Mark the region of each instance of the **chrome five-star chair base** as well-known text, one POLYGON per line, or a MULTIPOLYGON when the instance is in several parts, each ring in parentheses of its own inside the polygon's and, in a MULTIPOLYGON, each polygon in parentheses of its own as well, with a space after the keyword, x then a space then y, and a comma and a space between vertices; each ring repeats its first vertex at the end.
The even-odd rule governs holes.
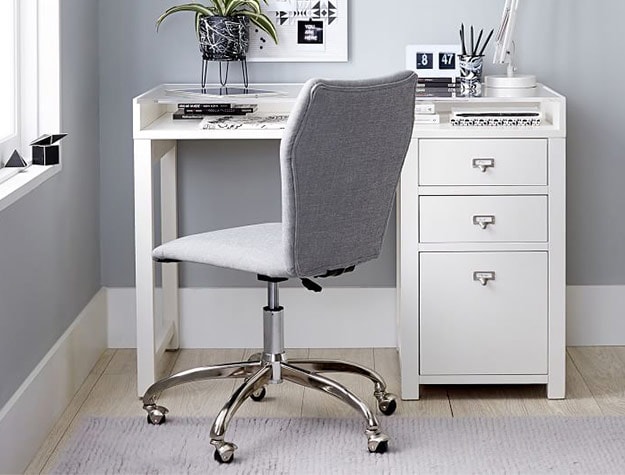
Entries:
POLYGON ((247 361, 197 368, 184 371, 158 381, 149 388, 143 397, 143 408, 148 412, 147 421, 152 424, 161 424, 165 422, 168 410, 162 406, 157 405, 157 398, 163 390, 188 382, 213 379, 234 378, 243 378, 244 382, 232 395, 219 413, 211 429, 211 443, 215 448, 214 458, 221 463, 230 463, 237 448, 235 444, 225 441, 225 433, 232 418, 243 402, 249 398, 259 402, 265 397, 267 384, 287 381, 324 392, 341 400, 359 412, 366 420, 366 434, 368 441, 368 450, 373 453, 382 453, 387 450, 389 438, 379 430, 377 418, 368 405, 342 385, 319 374, 326 372, 343 372, 361 375, 371 380, 374 386, 374 396, 378 403, 378 408, 384 415, 391 415, 397 407, 396 396, 386 392, 386 385, 383 379, 378 373, 360 365, 341 361, 308 359, 287 360, 284 349, 283 326, 283 307, 279 306, 278 283, 287 279, 261 278, 267 281, 268 289, 268 304, 263 310, 264 346, 263 353, 257 353, 247 361))

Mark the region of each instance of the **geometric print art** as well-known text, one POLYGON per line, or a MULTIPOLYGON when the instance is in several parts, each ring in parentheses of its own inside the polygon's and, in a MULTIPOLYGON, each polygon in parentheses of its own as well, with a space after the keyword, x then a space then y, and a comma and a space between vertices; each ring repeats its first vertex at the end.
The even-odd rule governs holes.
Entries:
POLYGON ((348 60, 348 20, 349 0, 259 0, 263 10, 275 25, 280 43, 275 44, 268 35, 256 26, 250 27, 250 43, 247 60, 255 62, 344 62, 348 60))
POLYGON ((338 17, 338 8, 332 0, 293 0, 286 2, 280 2, 280 10, 275 12, 275 16, 276 20, 279 25, 293 24, 302 19, 313 20, 319 20, 326 21, 330 26, 338 17))

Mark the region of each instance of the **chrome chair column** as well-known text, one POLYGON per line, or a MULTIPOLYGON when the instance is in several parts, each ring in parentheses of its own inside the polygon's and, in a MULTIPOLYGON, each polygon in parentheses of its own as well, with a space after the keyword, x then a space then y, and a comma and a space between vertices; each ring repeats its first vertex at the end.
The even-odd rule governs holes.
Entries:
POLYGON ((266 364, 271 365, 272 373, 270 383, 277 384, 282 382, 281 369, 280 363, 286 361, 284 345, 284 309, 279 304, 279 282, 275 279, 271 279, 267 282, 268 304, 263 310, 263 335, 264 347, 262 355, 262 361, 266 364))

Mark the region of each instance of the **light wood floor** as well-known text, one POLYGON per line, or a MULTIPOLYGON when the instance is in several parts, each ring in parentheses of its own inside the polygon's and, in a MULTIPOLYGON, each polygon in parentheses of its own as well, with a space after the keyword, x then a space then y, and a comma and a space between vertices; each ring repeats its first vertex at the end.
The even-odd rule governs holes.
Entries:
MULTIPOLYGON (((422 399, 418 401, 401 401, 395 416, 431 417, 573 415, 580 416, 625 415, 625 347, 586 347, 568 349, 567 362, 567 400, 546 400, 545 385, 516 386, 422 386, 422 399)), ((54 465, 60 451, 85 416, 105 416, 114 417, 133 416, 146 418, 141 403, 136 394, 136 358, 134 350, 106 350, 27 469, 26 473, 47 473, 54 465)), ((268 387, 268 397, 261 403, 247 402, 236 415, 244 417, 352 417, 356 414, 348 407, 323 394, 287 383, 268 387)), ((159 401, 169 408, 173 416, 215 416, 240 380, 194 383, 164 392, 159 401)), ((392 349, 348 349, 340 350, 300 349, 289 351, 289 357, 337 358, 356 362, 373 368, 384 376, 392 393, 399 394, 399 365, 396 351, 392 349)), ((199 366, 247 359, 255 350, 183 350, 166 354, 164 374, 199 366)), ((355 375, 331 375, 375 407, 370 382, 355 375)))

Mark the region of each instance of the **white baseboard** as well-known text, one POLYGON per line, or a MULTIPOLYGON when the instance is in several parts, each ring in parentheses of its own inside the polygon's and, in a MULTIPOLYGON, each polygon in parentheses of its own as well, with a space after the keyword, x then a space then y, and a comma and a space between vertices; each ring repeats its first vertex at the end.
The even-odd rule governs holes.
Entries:
MULTIPOLYGON (((396 292, 394 288, 325 288, 318 295, 303 288, 281 288, 280 293, 280 304, 285 307, 285 343, 287 347, 396 347, 396 292)), ((182 348, 223 348, 262 347, 262 307, 266 301, 266 288, 182 288, 180 292, 180 343, 182 348)), ((107 292, 109 313, 108 326, 109 348, 131 348, 136 346, 135 288, 109 288, 107 292)), ((161 301, 159 291, 155 302, 161 301)))
MULTIPOLYGON (((325 288, 321 294, 314 294, 302 288, 283 288, 281 292, 281 302, 285 307, 286 344, 290 347, 391 347, 396 345, 395 288, 325 288)), ((265 290, 261 288, 211 289, 181 288, 181 346, 186 348, 253 347, 262 346, 261 306, 265 299, 265 290)), ((592 346, 625 345, 625 286, 567 286, 567 346, 592 346)), ((131 348, 136 346, 135 305, 135 288, 108 288, 108 343, 110 348, 131 348)), ((157 308, 161 295, 157 293, 157 308)))
POLYGON ((94 297, 26 379, 11 398, 0 411, 0 473, 22 473, 29 463, 107 346, 106 327, 107 308, 106 289, 102 288, 94 297))
POLYGON ((616 285, 612 286, 567 286, 567 345, 572 346, 620 346, 625 345, 625 285, 616 285))

